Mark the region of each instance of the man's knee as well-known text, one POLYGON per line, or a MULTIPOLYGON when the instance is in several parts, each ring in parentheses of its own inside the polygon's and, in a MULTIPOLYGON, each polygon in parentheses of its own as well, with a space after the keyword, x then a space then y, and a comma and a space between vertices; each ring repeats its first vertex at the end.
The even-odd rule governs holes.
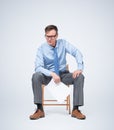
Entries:
POLYGON ((74 86, 78 86, 79 88, 83 88, 84 86, 84 76, 85 75, 81 74, 76 78, 75 78, 74 82, 74 86))
POLYGON ((42 77, 42 73, 38 72, 35 72, 32 77, 32 81, 40 80, 41 82, 42 77))
POLYGON ((83 76, 85 75, 81 74, 77 77, 76 78, 75 80, 79 80, 79 81, 83 82, 85 77, 83 76))
POLYGON ((79 79, 84 80, 84 75, 82 74, 81 73, 78 77, 79 79))

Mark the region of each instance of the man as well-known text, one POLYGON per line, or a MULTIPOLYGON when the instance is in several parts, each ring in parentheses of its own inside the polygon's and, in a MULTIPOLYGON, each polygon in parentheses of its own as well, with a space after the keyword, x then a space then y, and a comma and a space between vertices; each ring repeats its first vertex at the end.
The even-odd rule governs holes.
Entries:
POLYGON ((58 28, 54 25, 48 25, 45 29, 45 34, 46 42, 39 47, 37 52, 35 64, 35 72, 32 77, 32 85, 34 97, 34 102, 37 106, 37 109, 34 114, 30 116, 30 119, 34 120, 37 119, 44 117, 45 115, 42 104, 42 84, 48 85, 47 84, 51 81, 49 80, 53 79, 55 83, 63 82, 64 83, 68 85, 73 84, 73 108, 71 116, 76 118, 79 119, 83 119, 87 118, 82 114, 79 109, 80 106, 83 106, 83 91, 84 77, 82 73, 84 67, 83 62, 82 55, 79 50, 72 45, 68 42, 62 39, 57 39, 58 37, 58 28), (72 73, 66 70, 66 55, 67 53, 71 54, 76 59, 77 65, 77 70, 76 70, 72 73))

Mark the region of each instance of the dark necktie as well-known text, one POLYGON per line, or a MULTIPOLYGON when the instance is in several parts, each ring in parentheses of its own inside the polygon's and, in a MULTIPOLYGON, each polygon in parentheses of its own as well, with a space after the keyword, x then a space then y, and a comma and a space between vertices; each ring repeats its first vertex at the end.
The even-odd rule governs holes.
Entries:
POLYGON ((59 63, 57 51, 57 48, 54 48, 54 66, 55 72, 58 76, 59 74, 59 63))

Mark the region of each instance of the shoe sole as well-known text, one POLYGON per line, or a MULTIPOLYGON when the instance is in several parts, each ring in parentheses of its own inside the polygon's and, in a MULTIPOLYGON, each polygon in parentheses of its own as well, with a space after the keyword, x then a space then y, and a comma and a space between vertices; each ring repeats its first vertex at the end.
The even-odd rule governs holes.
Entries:
POLYGON ((44 116, 42 116, 38 118, 30 118, 30 120, 35 120, 46 117, 44 116))
POLYGON ((83 118, 78 118, 75 116, 71 115, 71 117, 76 118, 80 120, 85 120, 86 118, 87 117, 83 118))

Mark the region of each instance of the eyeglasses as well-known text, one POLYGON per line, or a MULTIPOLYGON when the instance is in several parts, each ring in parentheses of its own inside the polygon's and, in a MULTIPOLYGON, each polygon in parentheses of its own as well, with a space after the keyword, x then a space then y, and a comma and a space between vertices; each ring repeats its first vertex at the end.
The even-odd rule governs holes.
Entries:
POLYGON ((48 39, 56 39, 54 38, 58 35, 56 34, 57 35, 52 35, 48 36, 50 35, 46 35, 44 36, 48 39))

